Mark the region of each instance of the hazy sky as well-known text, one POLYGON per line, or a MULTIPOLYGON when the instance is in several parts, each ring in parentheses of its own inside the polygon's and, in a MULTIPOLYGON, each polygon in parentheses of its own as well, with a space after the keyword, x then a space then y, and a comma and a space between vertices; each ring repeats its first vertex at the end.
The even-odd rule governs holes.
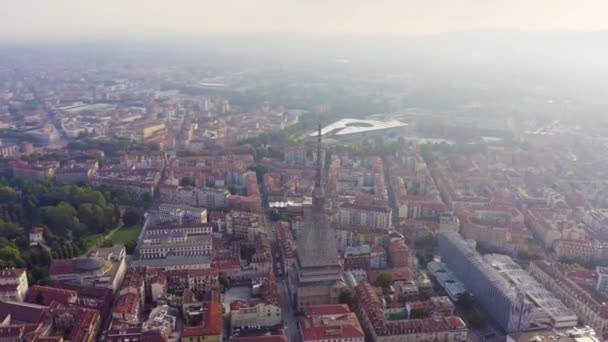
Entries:
POLYGON ((223 32, 303 32, 326 33, 380 33, 419 34, 480 29, 557 30, 595 30, 608 28, 608 0, 214 0, 0 0, 0 39, 38 38, 123 37, 157 34, 223 32))

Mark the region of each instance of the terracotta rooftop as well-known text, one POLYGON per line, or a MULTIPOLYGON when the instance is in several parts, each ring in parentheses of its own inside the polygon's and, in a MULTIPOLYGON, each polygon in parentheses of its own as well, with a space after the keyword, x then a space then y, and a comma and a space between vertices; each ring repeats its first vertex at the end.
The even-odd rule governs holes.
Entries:
POLYGON ((132 314, 136 314, 139 306, 140 299, 138 295, 131 293, 127 293, 120 296, 116 305, 113 310, 113 312, 122 313, 132 314))
POLYGON ((76 273, 78 260, 76 259, 52 259, 49 269, 49 275, 54 275, 69 274, 76 273))
POLYGON ((22 268, 5 268, 0 270, 0 278, 17 278, 21 276, 26 270, 22 268))
POLYGON ((78 296, 76 291, 59 288, 44 286, 35 285, 30 287, 27 294, 26 301, 31 303, 35 303, 43 305, 49 305, 53 302, 57 302, 66 306, 71 304, 75 304, 78 296), (42 302, 38 303, 40 299, 42 302))
POLYGON ((27 323, 38 323, 42 318, 46 312, 46 307, 44 306, 34 304, 5 301, 0 301, 0 320, 4 320, 6 316, 10 315, 13 322, 27 323))
POLYGON ((343 326, 315 327, 306 328, 302 329, 302 333, 304 342, 313 341, 327 341, 352 338, 360 338, 366 336, 361 328, 351 325, 345 325, 343 326))
POLYGON ((268 336, 264 336, 244 337, 239 337, 233 340, 235 342, 289 342, 288 338, 286 336, 280 335, 272 335, 268 336))
POLYGON ((303 308, 304 316, 330 315, 341 314, 346 314, 350 312, 348 305, 344 304, 331 304, 327 305, 318 305, 308 306, 303 308))
POLYGON ((467 328, 465 324, 459 317, 453 316, 443 317, 439 319, 430 318, 397 320, 386 320, 383 305, 374 287, 367 282, 363 281, 356 288, 356 294, 362 309, 363 314, 367 316, 373 329, 378 336, 387 336, 408 334, 429 333, 467 328))
POLYGON ((31 231, 31 233, 36 234, 43 234, 44 230, 44 228, 40 227, 33 227, 31 231))

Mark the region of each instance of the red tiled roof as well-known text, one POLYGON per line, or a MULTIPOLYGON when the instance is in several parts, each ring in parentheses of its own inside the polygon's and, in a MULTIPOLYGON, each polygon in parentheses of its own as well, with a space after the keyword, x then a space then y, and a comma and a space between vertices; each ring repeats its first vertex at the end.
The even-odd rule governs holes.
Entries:
POLYGON ((77 264, 77 259, 52 259, 49 269, 49 276, 57 275, 68 274, 76 273, 77 269, 76 270, 77 264))
POLYGON ((371 327, 375 330, 375 334, 379 336, 391 336, 407 334, 429 333, 459 329, 465 329, 466 325, 458 318, 444 317, 441 319, 427 318, 421 319, 387 320, 385 316, 383 306, 374 287, 364 280, 356 288, 357 297, 361 307, 360 313, 365 316, 370 322, 371 327))
POLYGON ((52 287, 35 285, 30 288, 29 289, 27 294, 26 301, 32 303, 37 303, 40 296, 42 296, 42 303, 38 303, 44 305, 49 305, 53 302, 57 302, 64 305, 74 304, 77 299, 77 292, 75 291, 52 287))
POLYGON ((265 303, 268 304, 279 305, 279 301, 278 288, 276 281, 276 279, 273 274, 269 274, 264 282, 261 287, 261 295, 265 303))
POLYGON ((22 268, 5 268, 0 270, 0 278, 17 278, 21 276, 26 270, 22 268))
POLYGON ((266 336, 244 337, 239 337, 235 339, 234 338, 234 342, 288 342, 288 340, 286 337, 279 335, 272 335, 270 336, 266 336))
POLYGON ((347 208, 360 210, 373 211, 378 211, 387 213, 391 210, 388 206, 380 205, 365 204, 357 203, 343 203, 340 207, 347 208))
POLYGON ((309 316, 324 315, 329 315, 346 314, 350 312, 348 305, 344 304, 330 304, 328 305, 318 305, 308 306, 303 309, 304 315, 308 317, 309 316))
POLYGON ((241 299, 236 299, 230 303, 230 310, 233 311, 238 310, 242 308, 246 308, 249 307, 249 303, 245 300, 241 299))
POLYGON ((87 341, 91 336, 95 336, 99 327, 100 321, 100 314, 97 310, 87 309, 79 307, 73 307, 65 308, 65 307, 52 312, 58 316, 61 316, 67 313, 71 315, 74 319, 74 323, 68 339, 74 341, 87 341))
POLYGON ((352 325, 345 325, 343 326, 321 327, 314 327, 306 328, 302 329, 302 333, 304 342, 313 341, 317 341, 321 340, 324 341, 329 340, 351 338, 355 338, 364 337, 365 335, 360 327, 356 327, 352 325))
POLYGON ((140 340, 142 342, 165 342, 168 340, 161 333, 160 331, 155 331, 152 330, 148 331, 142 332, 140 340))
POLYGON ((371 248, 371 252, 374 253, 386 253, 385 249, 381 246, 375 246, 371 248))
POLYGON ((121 287, 123 289, 128 287, 132 287, 136 289, 140 289, 143 285, 144 281, 143 276, 144 276, 142 272, 138 269, 136 268, 129 268, 126 273, 122 282, 121 287))
POLYGON ((403 250, 408 250, 408 248, 404 241, 402 240, 395 240, 391 242, 391 248, 394 250, 402 249, 403 250))
POLYGON ((38 323, 46 312, 46 308, 43 306, 31 304, 27 304, 21 303, 0 301, 0 320, 4 320, 7 315, 11 315, 11 320, 13 321, 25 323, 38 323))
POLYGON ((465 328, 466 326, 465 322, 459 317, 457 316, 450 316, 445 318, 446 321, 450 327, 450 328, 454 329, 458 329, 465 328))
POLYGON ((240 269, 241 265, 240 264, 240 259, 237 257, 233 258, 225 259, 214 259, 212 262, 212 267, 216 268, 220 270, 232 269, 237 268, 235 269, 240 269))
POLYGON ((113 312, 120 313, 136 314, 138 309, 139 303, 139 296, 135 294, 131 293, 126 293, 120 297, 116 306, 114 307, 113 312))
POLYGON ((188 276, 193 277, 214 277, 218 276, 219 271, 215 268, 200 268, 198 269, 192 269, 188 270, 188 276))

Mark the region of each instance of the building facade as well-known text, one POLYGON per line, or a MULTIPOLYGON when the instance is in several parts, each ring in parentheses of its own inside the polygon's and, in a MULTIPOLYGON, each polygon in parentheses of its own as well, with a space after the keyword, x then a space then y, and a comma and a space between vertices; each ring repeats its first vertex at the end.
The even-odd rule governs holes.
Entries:
POLYGON ((528 328, 531 322, 534 305, 525 299, 524 295, 513 287, 494 269, 484 261, 477 251, 473 248, 456 232, 444 232, 439 235, 439 249, 442 259, 455 274, 462 280, 466 287, 477 299, 480 305, 504 329, 508 332, 520 331, 528 328))
POLYGON ((17 268, 5 268, 0 271, 0 299, 5 300, 10 300, 22 302, 24 300, 29 288, 27 277, 27 273, 25 269, 17 268))

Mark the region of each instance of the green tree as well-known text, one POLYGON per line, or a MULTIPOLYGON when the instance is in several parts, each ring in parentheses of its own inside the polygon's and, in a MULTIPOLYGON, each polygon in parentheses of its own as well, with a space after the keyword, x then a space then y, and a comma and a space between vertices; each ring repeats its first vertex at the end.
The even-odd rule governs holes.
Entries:
POLYGON ((65 258, 70 259, 73 257, 72 251, 68 246, 71 244, 67 243, 62 246, 63 253, 65 257, 65 258))
POLYGON ((12 187, 8 186, 0 186, 0 203, 7 203, 15 200, 16 198, 16 192, 12 187))
POLYGON ((152 195, 149 193, 144 193, 142 197, 142 206, 145 208, 149 208, 151 205, 153 201, 152 195))
POLYGON ((69 231, 80 232, 84 230, 77 216, 76 210, 69 203, 61 202, 56 206, 46 206, 42 208, 42 216, 44 221, 52 231, 54 233, 60 236, 66 237, 69 231))
POLYGON ((256 164, 249 167, 248 170, 252 170, 256 173, 256 177, 259 184, 262 184, 264 176, 266 173, 271 171, 271 169, 263 165, 257 164, 256 164))
POLYGON ((472 295, 469 291, 466 291, 459 295, 457 299, 456 304, 458 306, 466 313, 470 312, 474 309, 473 308, 474 299, 472 295))
POLYGON ((433 248, 437 246, 438 242, 436 235, 432 234, 427 234, 415 240, 415 245, 417 248, 421 248, 428 247, 433 248))
POLYGON ((137 246, 137 241, 133 240, 134 241, 129 241, 125 243, 125 249, 127 254, 131 255, 134 253, 137 246))
POLYGON ((256 251, 255 247, 245 245, 241 247, 240 254, 241 259, 244 260, 249 264, 252 262, 253 255, 254 255, 256 251))
POLYGON ((22 257, 20 251, 15 247, 10 245, 6 245, 0 249, 0 267, 25 267, 25 262, 22 257))
POLYGON ((230 286, 230 280, 225 272, 219 272, 218 275, 218 281, 220 285, 224 288, 229 288, 230 286))
POLYGON ((139 210, 132 208, 128 208, 125 212, 123 216, 123 221, 124 225, 128 227, 133 226, 141 222, 143 218, 143 213, 139 210))
POLYGON ((90 232, 99 233, 103 232, 103 209, 97 205, 89 203, 84 203, 79 206, 78 211, 78 218, 82 223, 86 225, 88 231, 90 232))
POLYGON ((235 185, 231 184, 230 183, 227 187, 227 189, 230 193, 232 195, 237 195, 239 191, 238 192, 238 188, 235 185))
POLYGON ((475 310, 468 314, 465 314, 465 318, 471 327, 476 328, 481 328, 485 326, 486 325, 487 319, 485 315, 477 310, 475 310))
POLYGON ((393 279, 391 274, 387 272, 380 272, 380 273, 377 277, 374 283, 375 286, 380 287, 384 289, 386 289, 390 288, 393 284, 393 279))
POLYGON ((342 304, 346 304, 351 308, 353 308, 355 301, 354 295, 351 289, 347 288, 345 288, 340 292, 339 299, 339 303, 342 304))
POLYGON ((410 311, 409 319, 418 319, 423 318, 425 317, 424 310, 420 308, 415 308, 410 311))
POLYGON ((275 209, 276 210, 271 210, 269 213, 269 217, 271 221, 275 222, 281 219, 281 216, 279 212, 275 209))
POLYGON ((193 179, 189 177, 184 177, 180 180, 179 185, 182 186, 195 186, 195 183, 193 179))

